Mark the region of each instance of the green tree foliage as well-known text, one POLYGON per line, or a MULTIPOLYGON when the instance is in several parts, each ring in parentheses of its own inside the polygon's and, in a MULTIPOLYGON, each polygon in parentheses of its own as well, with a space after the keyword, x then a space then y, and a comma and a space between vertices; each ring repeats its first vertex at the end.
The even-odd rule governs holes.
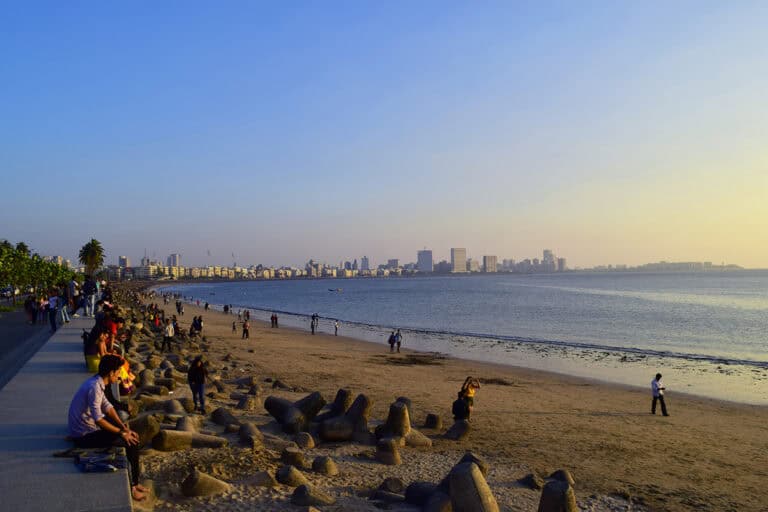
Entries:
MULTIPOLYGON (((51 261, 46 261, 37 254, 30 255, 30 251, 27 245, 21 241, 14 247, 9 241, 3 240, 0 244, 0 287, 10 286, 13 290, 18 289, 25 291, 30 288, 34 288, 38 292, 43 292, 52 287, 62 285, 71 279, 74 273, 70 270, 51 261)), ((14 294, 14 303, 16 298, 14 294)))
POLYGON ((99 241, 93 238, 82 247, 79 253, 79 262, 84 265, 86 270, 86 274, 93 276, 96 270, 97 270, 103 266, 104 258, 104 251, 99 241))

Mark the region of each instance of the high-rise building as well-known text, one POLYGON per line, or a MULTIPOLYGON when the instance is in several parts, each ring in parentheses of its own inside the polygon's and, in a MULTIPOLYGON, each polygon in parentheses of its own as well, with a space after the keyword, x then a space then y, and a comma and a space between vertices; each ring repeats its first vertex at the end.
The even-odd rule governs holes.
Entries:
POLYGON ((467 263, 466 248, 451 248, 451 265, 452 269, 451 272, 456 273, 460 273, 467 272, 467 263))
POLYGON ((361 271, 370 271, 370 266, 369 259, 366 255, 361 258, 361 271))
POLYGON ((433 258, 432 251, 426 249, 417 252, 417 271, 425 273, 429 273, 433 272, 433 258))
POLYGON ((131 266, 130 260, 129 257, 125 256, 119 256, 119 262, 118 266, 122 268, 130 268, 131 266))
POLYGON ((172 267, 177 267, 181 266, 181 255, 177 253, 172 253, 174 254, 169 255, 167 261, 167 266, 172 267))
POLYGON ((466 266, 466 270, 469 272, 479 272, 480 270, 480 262, 472 258, 468 258, 467 261, 466 266))
POLYGON ((387 266, 388 268, 393 269, 398 268, 399 266, 399 259, 388 259, 387 266))
POLYGON ((557 265, 555 257, 552 251, 548 249, 543 249, 543 258, 541 263, 542 267, 541 270, 545 272, 555 272, 557 268, 557 265))
POLYGON ((487 273, 490 272, 497 272, 497 256, 483 256, 483 271, 487 273))
POLYGON ((560 257, 562 258, 557 258, 557 271, 559 272, 563 272, 567 270, 566 259, 567 258, 560 257))

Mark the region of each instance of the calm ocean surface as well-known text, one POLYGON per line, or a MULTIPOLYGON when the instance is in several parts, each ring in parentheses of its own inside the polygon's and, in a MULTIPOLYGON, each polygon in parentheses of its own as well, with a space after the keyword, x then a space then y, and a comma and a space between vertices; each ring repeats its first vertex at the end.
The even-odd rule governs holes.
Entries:
POLYGON ((162 290, 176 291, 216 305, 233 304, 235 309, 262 310, 255 316, 265 320, 273 310, 280 314, 282 324, 308 329, 308 316, 315 312, 322 317, 321 331, 332 331, 331 319, 339 319, 345 335, 383 343, 390 328, 404 328, 406 346, 472 359, 525 366, 635 385, 645 385, 656 371, 666 369, 665 382, 678 377, 680 391, 751 403, 768 404, 768 270, 697 274, 577 273, 540 275, 453 276, 414 278, 267 281, 206 283, 162 286, 162 290))

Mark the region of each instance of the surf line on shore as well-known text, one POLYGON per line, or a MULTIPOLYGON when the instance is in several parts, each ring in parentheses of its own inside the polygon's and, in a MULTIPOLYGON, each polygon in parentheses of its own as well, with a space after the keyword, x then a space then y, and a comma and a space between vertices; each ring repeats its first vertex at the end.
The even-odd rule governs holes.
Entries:
MULTIPOLYGON (((424 336, 436 339, 447 339, 459 345, 470 343, 476 340, 485 343, 506 343, 532 347, 536 346, 602 352, 609 353, 620 356, 624 355, 642 358, 649 357, 684 360, 693 363, 707 363, 716 365, 739 366, 768 370, 768 361, 726 357, 708 354, 681 352, 575 341, 471 332, 429 329, 397 325, 374 324, 341 318, 318 315, 320 320, 329 322, 340 321, 346 326, 369 332, 374 336, 384 336, 393 330, 400 329, 406 336, 424 336)), ((271 308, 263 305, 232 303, 232 307, 268 315, 275 313, 294 319, 296 323, 290 327, 301 328, 303 324, 309 321, 314 313, 302 313, 271 308)), ((209 302, 209 308, 222 312, 225 305, 209 302)), ((183 299, 187 304, 195 304, 194 300, 183 299)), ((163 287, 157 287, 156 291, 163 293, 163 287)))

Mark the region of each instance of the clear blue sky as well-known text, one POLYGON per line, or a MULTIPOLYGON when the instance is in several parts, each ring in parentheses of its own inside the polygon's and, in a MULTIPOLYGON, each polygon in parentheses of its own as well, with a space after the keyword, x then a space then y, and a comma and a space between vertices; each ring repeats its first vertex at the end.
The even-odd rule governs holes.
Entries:
POLYGON ((103 241, 110 264, 122 253, 138 261, 145 249, 163 259, 171 252, 182 252, 184 264, 230 263, 233 251, 239 264, 301 264, 310 258, 333 263, 367 254, 377 263, 391 257, 413 262, 417 249, 432 248, 436 258, 448 258, 450 246, 467 247, 470 256, 537 257, 549 247, 573 266, 670 260, 713 260, 767 267, 768 119, 768 5, 764 2, 604 2, 224 2, 22 2, 4 5, 0 33, 0 168, 4 205, 0 238, 27 242, 38 252, 72 257, 91 236, 103 241))

